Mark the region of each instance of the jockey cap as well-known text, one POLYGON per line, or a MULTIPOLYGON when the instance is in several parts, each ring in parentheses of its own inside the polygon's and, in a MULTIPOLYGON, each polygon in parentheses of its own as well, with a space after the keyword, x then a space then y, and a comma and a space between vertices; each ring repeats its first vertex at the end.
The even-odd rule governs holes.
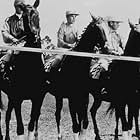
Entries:
POLYGON ((25 4, 25 0, 15 0, 14 5, 14 6, 21 5, 25 4))
POLYGON ((105 18, 107 22, 111 22, 112 21, 120 23, 124 22, 118 17, 107 16, 106 18, 105 18))
POLYGON ((73 15, 74 15, 78 16, 79 14, 75 11, 66 11, 66 16, 73 15))

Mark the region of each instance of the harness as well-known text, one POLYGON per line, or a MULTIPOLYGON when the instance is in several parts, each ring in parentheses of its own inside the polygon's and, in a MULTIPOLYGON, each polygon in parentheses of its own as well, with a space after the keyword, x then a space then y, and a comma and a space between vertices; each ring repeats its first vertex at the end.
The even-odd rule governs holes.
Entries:
POLYGON ((32 7, 34 6, 27 5, 26 8, 26 13, 28 17, 29 25, 31 32, 35 34, 37 38, 38 35, 39 36, 40 31, 39 20, 40 22, 39 14, 36 8, 32 7))

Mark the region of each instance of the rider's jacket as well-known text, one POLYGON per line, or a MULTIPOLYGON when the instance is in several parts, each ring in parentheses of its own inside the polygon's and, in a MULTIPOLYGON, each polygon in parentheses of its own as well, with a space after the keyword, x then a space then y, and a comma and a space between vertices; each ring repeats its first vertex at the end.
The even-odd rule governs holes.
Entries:
POLYGON ((106 42, 104 47, 107 49, 107 53, 115 55, 122 55, 124 50, 123 51, 124 47, 124 44, 122 40, 122 38, 119 33, 115 30, 112 29, 106 24, 105 23, 103 27, 105 32, 106 38, 106 42))
POLYGON ((115 31, 110 29, 107 34, 107 42, 106 46, 108 50, 108 51, 110 54, 114 54, 115 56, 115 54, 119 55, 123 54, 123 47, 121 38, 119 34, 115 31))
POLYGON ((66 45, 69 44, 74 44, 78 39, 78 34, 79 36, 78 30, 75 24, 70 24, 70 25, 64 22, 63 22, 60 27, 57 34, 58 40, 58 45, 57 43, 58 47, 63 47, 64 49, 66 45))
POLYGON ((23 17, 24 16, 15 14, 11 16, 6 19, 5 22, 1 31, 2 31, 2 35, 5 43, 10 43, 14 42, 15 37, 17 39, 18 39, 22 38, 24 35, 24 30, 23 21, 23 17))

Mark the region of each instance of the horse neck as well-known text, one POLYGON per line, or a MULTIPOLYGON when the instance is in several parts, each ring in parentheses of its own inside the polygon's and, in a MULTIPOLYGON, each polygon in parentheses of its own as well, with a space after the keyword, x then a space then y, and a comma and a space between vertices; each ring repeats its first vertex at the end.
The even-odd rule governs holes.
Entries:
MULTIPOLYGON (((100 39, 103 38, 99 35, 101 35, 99 28, 99 27, 92 23, 90 23, 87 27, 86 29, 81 36, 80 40, 77 42, 76 47, 72 50, 76 51, 83 52, 93 53, 94 49, 94 45, 95 47, 99 42, 100 44, 100 39)), ((79 65, 79 70, 80 68, 80 67, 84 67, 85 66, 84 70, 85 69, 89 70, 87 69, 90 67, 91 59, 93 58, 81 57, 76 57, 76 60, 73 60, 78 62, 77 65, 79 65)))
POLYGON ((104 32, 102 28, 94 23, 91 22, 87 27, 83 34, 82 34, 81 38, 77 44, 77 46, 73 49, 76 51, 80 51, 92 53, 94 52, 94 47, 101 47, 99 48, 103 49, 106 40, 104 32))
POLYGON ((139 48, 140 40, 140 33, 139 33, 136 31, 132 29, 131 29, 127 42, 125 47, 124 54, 126 56, 134 56, 135 57, 140 56, 140 46, 139 48))

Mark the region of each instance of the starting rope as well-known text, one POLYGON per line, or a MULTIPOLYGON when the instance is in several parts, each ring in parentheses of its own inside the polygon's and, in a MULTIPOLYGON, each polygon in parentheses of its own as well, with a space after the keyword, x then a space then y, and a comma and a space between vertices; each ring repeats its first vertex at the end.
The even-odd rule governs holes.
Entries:
POLYGON ((34 48, 28 47, 22 47, 8 46, 8 45, 6 46, 2 45, 1 47, 0 45, 0 49, 2 49, 6 50, 6 49, 18 51, 32 52, 41 53, 47 53, 56 54, 65 55, 78 56, 82 57, 97 58, 103 58, 111 60, 122 60, 129 61, 140 62, 140 57, 123 56, 109 55, 103 54, 89 53, 85 52, 81 52, 71 51, 66 49, 60 48, 51 50, 47 49, 34 48))

